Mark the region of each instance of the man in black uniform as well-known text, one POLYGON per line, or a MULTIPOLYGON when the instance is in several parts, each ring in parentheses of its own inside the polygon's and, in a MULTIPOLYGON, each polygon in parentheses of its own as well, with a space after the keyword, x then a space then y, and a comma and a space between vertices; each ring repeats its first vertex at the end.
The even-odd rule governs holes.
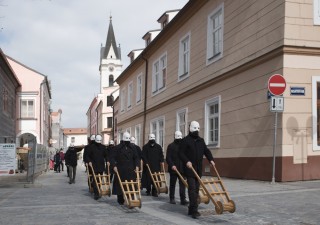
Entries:
MULTIPOLYGON (((163 151, 161 146, 155 142, 155 135, 153 134, 149 134, 149 142, 143 146, 142 153, 142 159, 144 160, 144 164, 148 164, 152 173, 159 172, 161 172, 161 168, 164 164, 164 158, 163 151)), ((147 190, 147 195, 150 195, 150 191, 154 197, 158 197, 158 195, 157 190, 152 181, 152 179, 147 167, 145 166, 144 165, 143 171, 142 182, 142 186, 146 188, 147 190)))
MULTIPOLYGON (((116 174, 117 171, 122 182, 126 180, 128 181, 132 180, 136 180, 136 171, 138 170, 139 160, 133 145, 130 142, 130 135, 128 132, 124 132, 122 142, 118 145, 113 148, 116 148, 112 152, 110 160, 111 166, 116 174)), ((113 194, 117 194, 117 200, 120 205, 124 205, 124 198, 118 177, 115 177, 113 184, 113 194)))
MULTIPOLYGON (((91 145, 88 149, 87 157, 86 162, 87 160, 88 164, 92 166, 95 174, 98 175, 99 173, 101 176, 106 169, 106 165, 108 162, 108 158, 106 146, 105 147, 102 143, 101 145, 102 140, 102 136, 98 134, 95 138, 95 143, 91 145)), ((94 192, 94 199, 97 200, 101 197, 99 194, 98 187, 96 183, 93 178, 92 185, 94 192)))
POLYGON ((211 165, 215 165, 212 154, 206 145, 203 138, 199 137, 199 133, 200 127, 198 122, 192 121, 189 129, 189 133, 184 139, 183 138, 179 147, 179 156, 184 166, 184 174, 187 178, 189 199, 190 201, 188 215, 190 215, 195 219, 201 215, 198 211, 198 203, 197 201, 199 193, 199 188, 200 184, 195 175, 191 170, 192 166, 199 176, 200 178, 202 175, 202 165, 203 155, 205 155, 211 165))
MULTIPOLYGON (((88 171, 89 175, 92 175, 92 172, 90 168, 88 168, 86 164, 88 163, 87 158, 87 156, 90 146, 95 143, 95 135, 91 135, 89 139, 88 137, 88 144, 85 146, 83 154, 83 162, 85 163, 86 167, 86 171, 87 173, 87 169, 88 169, 88 171)), ((92 181, 93 177, 91 176, 90 179, 91 180, 88 180, 88 186, 90 189, 90 185, 92 183, 92 181), (89 185, 89 181, 90 183, 89 185)))
POLYGON ((186 188, 183 183, 180 179, 176 172, 177 169, 179 173, 183 173, 182 171, 183 167, 182 163, 179 157, 179 145, 181 142, 182 138, 182 134, 179 130, 175 132, 175 137, 174 142, 168 145, 167 150, 166 157, 166 161, 168 165, 168 171, 170 175, 170 186, 169 191, 170 203, 172 204, 176 204, 175 197, 175 187, 177 179, 179 179, 179 184, 180 204, 182 205, 186 205, 189 203, 186 199, 186 188))

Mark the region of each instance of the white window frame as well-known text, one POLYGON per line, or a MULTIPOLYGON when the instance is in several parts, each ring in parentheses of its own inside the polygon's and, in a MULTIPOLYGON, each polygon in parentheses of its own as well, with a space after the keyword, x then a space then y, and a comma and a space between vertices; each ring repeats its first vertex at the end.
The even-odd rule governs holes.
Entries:
POLYGON ((164 150, 165 136, 165 117, 163 116, 156 118, 150 121, 150 133, 156 134, 155 135, 156 144, 157 142, 164 150), (163 125, 161 128, 160 123, 161 121, 163 125))
POLYGON ((179 109, 176 113, 176 131, 178 131, 178 130, 182 132, 183 135, 184 136, 188 135, 188 108, 182 108, 184 109, 179 109), (185 114, 185 118, 184 129, 185 130, 181 131, 180 126, 181 126, 180 116, 183 112, 185 114))
POLYGON ((190 70, 190 59, 191 41, 191 32, 188 32, 185 36, 180 39, 179 46, 179 58, 178 77, 178 81, 180 81, 186 79, 188 76, 189 78, 190 70))
POLYGON ((36 117, 35 112, 36 107, 35 104, 35 99, 25 98, 25 99, 23 98, 21 99, 20 100, 20 118, 24 119, 27 118, 25 119, 30 118, 34 118, 36 117), (25 101, 27 102, 27 113, 26 111, 27 115, 25 116, 23 116, 23 113, 22 102, 25 101), (33 110, 32 115, 29 115, 29 111, 28 107, 29 108, 28 104, 29 102, 33 102, 33 108, 32 106, 33 110))
POLYGON ((142 102, 142 74, 140 74, 137 76, 137 80, 136 93, 136 104, 138 104, 142 102))
POLYGON ((140 146, 141 142, 141 124, 139 124, 135 126, 135 144, 139 146, 140 146))
POLYGON ((120 104, 120 111, 121 113, 125 112, 125 104, 126 94, 126 90, 124 87, 121 91, 120 96, 120 101, 121 99, 120 104))
POLYGON ((211 146, 215 148, 219 148, 220 146, 220 130, 221 124, 220 126, 221 114, 221 96, 217 96, 210 99, 205 102, 205 111, 204 109, 205 115, 204 114, 205 122, 205 140, 208 146, 211 146), (218 104, 219 110, 217 114, 212 117, 218 117, 218 140, 215 142, 211 142, 210 138, 209 137, 210 132, 209 127, 209 121, 211 118, 211 116, 209 112, 211 106, 216 104, 218 104))
POLYGON ((312 79, 312 137, 313 151, 320 151, 320 145, 317 144, 317 122, 318 118, 317 113, 317 83, 320 83, 320 76, 313 76, 312 79))
POLYGON ((320 0, 315 0, 313 1, 314 3, 314 25, 320 25, 320 0))
POLYGON ((211 63, 215 62, 223 57, 223 46, 224 18, 224 3, 221 3, 212 13, 208 15, 207 28, 207 65, 211 64, 211 63), (215 22, 218 17, 218 21, 221 18, 219 26, 214 29, 213 27, 215 22), (218 37, 218 41, 214 44, 214 37, 216 33, 218 37), (218 48, 218 51, 215 50, 218 48))
POLYGON ((167 71, 167 53, 165 53, 159 57, 152 65, 153 65, 152 68, 152 94, 153 96, 161 92, 165 89, 166 85, 167 71))
POLYGON ((131 82, 133 81, 129 82, 128 86, 127 99, 127 108, 129 111, 132 107, 132 103, 133 87, 133 82, 131 82))

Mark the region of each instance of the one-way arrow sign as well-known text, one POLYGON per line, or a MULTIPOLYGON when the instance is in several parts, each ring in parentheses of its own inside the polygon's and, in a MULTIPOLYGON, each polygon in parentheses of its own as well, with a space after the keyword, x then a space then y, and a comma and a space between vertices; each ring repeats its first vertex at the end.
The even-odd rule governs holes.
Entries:
POLYGON ((273 112, 283 112, 284 108, 284 98, 280 96, 273 96, 271 97, 270 106, 270 111, 273 112))

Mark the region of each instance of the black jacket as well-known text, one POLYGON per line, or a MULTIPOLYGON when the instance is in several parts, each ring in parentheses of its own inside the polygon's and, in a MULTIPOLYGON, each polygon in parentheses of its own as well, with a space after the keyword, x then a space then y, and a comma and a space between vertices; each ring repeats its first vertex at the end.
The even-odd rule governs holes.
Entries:
POLYGON ((82 150, 82 148, 69 147, 65 155, 65 164, 71 166, 77 166, 77 162, 78 158, 77 153, 78 152, 82 150))
POLYGON ((84 160, 87 162, 91 162, 95 173, 104 173, 102 172, 106 171, 106 163, 108 160, 108 156, 106 146, 105 146, 100 143, 95 143, 91 145, 89 145, 86 156, 88 157, 84 160))
MULTIPOLYGON (((160 163, 164 162, 164 157, 163 153, 162 148, 159 144, 155 143, 154 143, 153 147, 150 143, 148 143, 144 145, 142 151, 142 157, 144 161, 145 164, 148 164, 150 168, 152 173, 161 171, 161 165, 160 163)), ((147 171, 147 167, 146 169, 144 168, 145 171, 147 171)))
POLYGON ((176 167, 180 173, 183 173, 183 166, 181 161, 179 157, 179 144, 181 144, 177 141, 179 140, 175 140, 175 141, 168 145, 166 155, 166 161, 168 165, 168 172, 171 173, 176 173, 176 172, 172 170, 172 166, 176 166, 176 167))
POLYGON ((186 167, 186 163, 189 161, 191 162, 193 167, 197 173, 201 178, 202 174, 202 167, 203 155, 205 155, 208 160, 208 161, 212 161, 213 157, 210 151, 207 147, 205 143, 203 138, 199 137, 192 137, 190 134, 183 138, 179 147, 179 156, 183 164, 185 176, 190 177, 195 177, 195 176, 191 169, 190 169, 186 167))
MULTIPOLYGON (((131 143, 125 144, 126 143, 122 143, 112 148, 112 153, 110 159, 111 168, 114 168, 116 166, 121 179, 121 181, 125 181, 136 180, 136 175, 135 170, 139 165, 139 158, 137 155, 136 151, 131 143)), ((113 194, 120 194, 121 190, 119 182, 118 177, 114 177, 113 188, 113 194)))

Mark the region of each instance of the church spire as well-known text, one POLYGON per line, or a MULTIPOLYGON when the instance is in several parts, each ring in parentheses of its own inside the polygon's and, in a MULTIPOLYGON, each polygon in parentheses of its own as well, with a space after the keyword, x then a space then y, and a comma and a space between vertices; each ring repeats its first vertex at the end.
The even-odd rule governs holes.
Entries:
POLYGON ((109 26, 106 43, 103 55, 103 58, 107 59, 108 58, 112 58, 119 59, 121 58, 119 52, 119 50, 117 46, 116 41, 112 24, 112 17, 110 14, 110 19, 109 26))

